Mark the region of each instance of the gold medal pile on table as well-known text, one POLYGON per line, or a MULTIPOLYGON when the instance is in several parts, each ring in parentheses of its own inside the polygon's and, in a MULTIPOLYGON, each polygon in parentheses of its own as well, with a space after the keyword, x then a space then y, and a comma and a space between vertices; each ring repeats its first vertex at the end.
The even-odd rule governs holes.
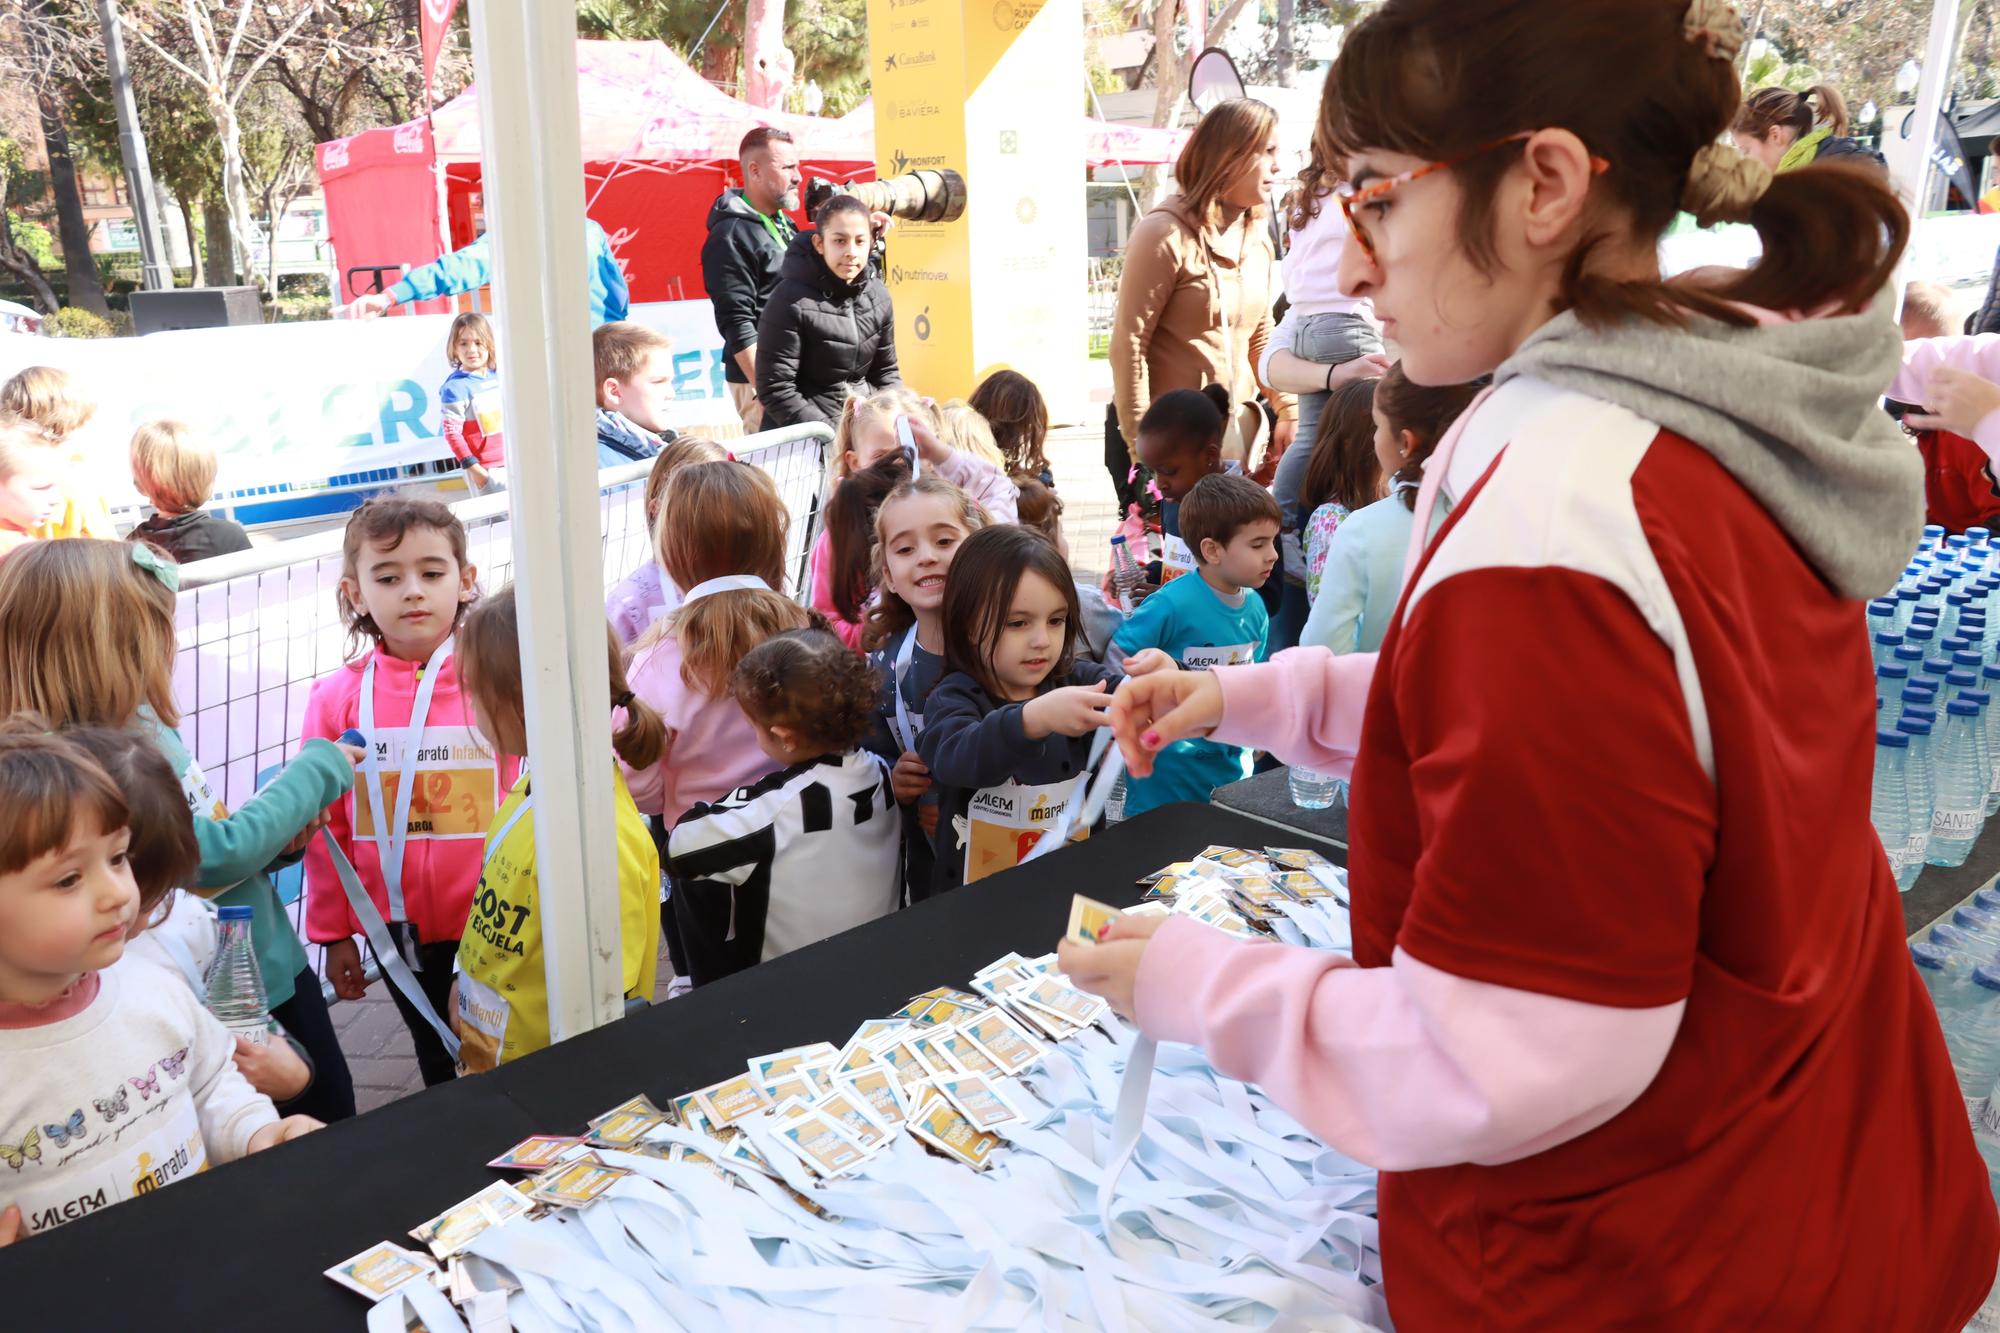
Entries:
MULTIPOLYGON (((1104 1000, 1069 986, 1050 953, 1033 959, 1010 952, 980 970, 963 990, 941 986, 914 997, 892 1015, 864 1022, 841 1047, 823 1041, 752 1058, 740 1074, 657 1105, 641 1094, 591 1119, 582 1135, 534 1134, 487 1164, 521 1178, 490 1185, 409 1232, 429 1253, 385 1242, 325 1271, 329 1279, 376 1300, 418 1279, 429 1281, 469 1313, 518 1288, 502 1268, 461 1251, 486 1229, 590 1205, 632 1171, 599 1156, 606 1150, 704 1167, 725 1182, 736 1183, 733 1171, 685 1143, 662 1141, 653 1131, 669 1126, 708 1137, 724 1160, 768 1176, 806 1210, 825 1215, 810 1194, 791 1189, 743 1127, 763 1116, 762 1141, 778 1145, 820 1182, 856 1174, 906 1132, 936 1154, 983 1172, 1004 1140, 992 1130, 1025 1118, 1011 1091, 1051 1044, 1076 1036, 1110 1012, 1104 1000)), ((1175 863, 1141 880, 1149 895, 1124 915, 1182 913, 1237 934, 1266 933, 1283 914, 1276 903, 1344 902, 1342 873, 1314 851, 1269 848, 1258 852, 1212 845, 1191 861, 1175 863)), ((1068 935, 1093 943, 1121 912, 1079 894, 1072 908, 1068 935)))

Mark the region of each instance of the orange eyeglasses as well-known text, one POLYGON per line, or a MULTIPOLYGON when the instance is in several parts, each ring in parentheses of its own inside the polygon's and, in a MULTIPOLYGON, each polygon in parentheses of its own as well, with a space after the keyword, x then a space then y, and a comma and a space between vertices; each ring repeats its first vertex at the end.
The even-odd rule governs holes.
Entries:
MULTIPOLYGON (((1380 262, 1377 250, 1359 215, 1360 210, 1392 193, 1400 187, 1418 179, 1453 168, 1486 153, 1529 139, 1540 131, 1531 130, 1516 133, 1482 144, 1452 158, 1428 163, 1397 175, 1376 180, 1358 189, 1343 187, 1335 193, 1350 231, 1371 262, 1380 262)), ((1602 174, 1610 170, 1610 163, 1604 158, 1592 156, 1590 160, 1593 174, 1602 174)))

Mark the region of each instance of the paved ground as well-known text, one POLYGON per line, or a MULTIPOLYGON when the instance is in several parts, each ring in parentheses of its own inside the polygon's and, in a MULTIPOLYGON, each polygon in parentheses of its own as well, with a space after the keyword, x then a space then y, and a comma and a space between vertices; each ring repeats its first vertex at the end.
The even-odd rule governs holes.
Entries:
MULTIPOLYGON (((363 1113, 423 1089, 409 1035, 387 991, 387 983, 377 981, 362 1001, 334 1003, 331 1014, 355 1082, 358 1109, 363 1113)), ((1110 480, 1102 462, 1103 434, 1100 398, 1095 425, 1056 429, 1047 448, 1064 508, 1065 531, 1077 571, 1094 576, 1101 574, 1110 536, 1118 518, 1110 480)), ((659 971, 659 995, 663 998, 673 973, 663 954, 659 971)), ((1069 415, 1087 415, 1081 409, 1069 415)))

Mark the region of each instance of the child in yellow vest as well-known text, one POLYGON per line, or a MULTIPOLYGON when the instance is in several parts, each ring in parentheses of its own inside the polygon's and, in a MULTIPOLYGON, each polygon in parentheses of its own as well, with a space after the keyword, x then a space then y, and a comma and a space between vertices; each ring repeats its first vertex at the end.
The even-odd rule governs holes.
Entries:
MULTIPOLYGON (((460 1072, 482 1072, 547 1046, 550 1039, 534 836, 532 774, 525 767, 496 813, 470 915, 458 951, 459 972, 451 1002, 452 1024, 461 1039, 460 1072)), ((480 733, 502 754, 524 755, 526 744, 516 604, 511 586, 478 604, 462 619, 457 640, 458 671, 480 733)), ((624 992, 628 1000, 650 1001, 655 987, 659 941, 659 862, 657 849, 620 773, 614 768, 614 815, 618 861, 624 992)), ((621 651, 607 624, 606 639, 612 697, 625 715, 612 743, 622 761, 639 768, 658 762, 665 728, 657 713, 633 698, 625 679, 621 651)))

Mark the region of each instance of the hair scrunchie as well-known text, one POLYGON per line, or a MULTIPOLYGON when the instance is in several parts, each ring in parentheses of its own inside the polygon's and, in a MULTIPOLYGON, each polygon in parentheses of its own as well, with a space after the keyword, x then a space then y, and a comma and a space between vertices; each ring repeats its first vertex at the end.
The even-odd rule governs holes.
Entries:
POLYGON ((632 705, 635 699, 634 691, 627 690, 614 697, 613 701, 614 707, 628 708, 632 705))
POLYGON ((1685 39, 1698 47, 1705 56, 1732 62, 1745 44, 1745 25, 1734 3, 1729 0, 1691 0, 1684 15, 1683 32, 1685 39))
POLYGON ((1697 152, 1691 165, 1681 201, 1682 207, 1695 216, 1697 224, 1705 229, 1719 221, 1746 222, 1755 206, 1768 190, 1773 178, 1773 172, 1760 162, 1744 155, 1733 147, 1718 142, 1707 145, 1697 152))

